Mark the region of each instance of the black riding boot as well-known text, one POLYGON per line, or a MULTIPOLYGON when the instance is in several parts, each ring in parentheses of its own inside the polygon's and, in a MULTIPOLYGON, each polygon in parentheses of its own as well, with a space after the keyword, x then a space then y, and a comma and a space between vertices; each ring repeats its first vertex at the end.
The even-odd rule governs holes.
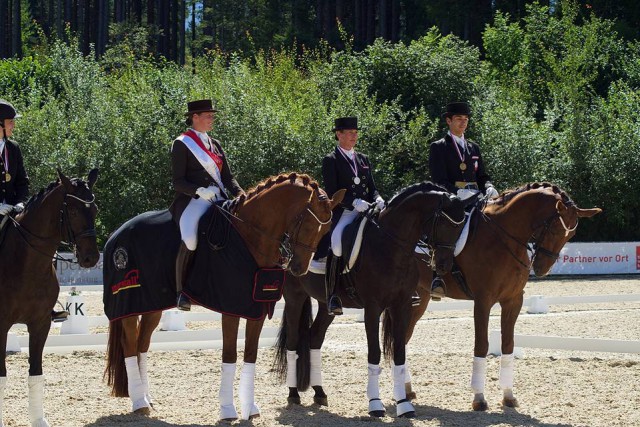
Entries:
POLYGON ((435 301, 439 301, 446 295, 445 284, 442 278, 436 274, 432 282, 431 287, 431 299, 435 301))
POLYGON ((329 315, 342 315, 343 313, 341 300, 335 293, 336 284, 342 267, 342 257, 337 257, 330 253, 327 258, 325 280, 326 298, 329 315))
POLYGON ((177 309, 185 311, 190 311, 191 307, 191 302, 189 298, 182 293, 183 286, 186 279, 190 266, 192 257, 195 251, 189 250, 183 242, 181 242, 176 259, 176 290, 178 295, 177 298, 177 309))
POLYGON ((66 321, 69 315, 69 312, 65 310, 59 311, 52 310, 51 315, 52 321, 56 323, 62 322, 66 321))

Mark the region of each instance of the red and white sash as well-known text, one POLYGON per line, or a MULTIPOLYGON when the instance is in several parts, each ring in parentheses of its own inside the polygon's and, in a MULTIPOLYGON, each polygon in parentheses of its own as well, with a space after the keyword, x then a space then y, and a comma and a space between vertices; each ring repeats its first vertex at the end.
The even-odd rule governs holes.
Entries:
POLYGON ((202 166, 210 175, 219 188, 224 191, 225 188, 222 182, 221 173, 223 165, 223 159, 215 153, 205 147, 203 143, 194 130, 188 130, 188 131, 180 135, 177 139, 183 142, 202 166))

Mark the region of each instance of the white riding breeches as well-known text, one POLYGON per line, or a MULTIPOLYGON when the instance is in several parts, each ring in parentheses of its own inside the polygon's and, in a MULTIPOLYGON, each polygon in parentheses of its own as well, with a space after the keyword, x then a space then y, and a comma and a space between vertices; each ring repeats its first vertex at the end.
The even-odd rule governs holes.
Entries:
POLYGON ((183 212, 179 222, 181 237, 182 240, 190 251, 195 251, 197 247, 198 235, 197 237, 198 225, 200 219, 208 209, 212 203, 202 198, 192 198, 191 200, 183 212))
POLYGON ((341 216, 332 233, 331 238, 331 248, 334 256, 342 256, 342 234, 344 229, 348 224, 352 223, 359 213, 355 209, 350 211, 348 210, 344 210, 341 216))

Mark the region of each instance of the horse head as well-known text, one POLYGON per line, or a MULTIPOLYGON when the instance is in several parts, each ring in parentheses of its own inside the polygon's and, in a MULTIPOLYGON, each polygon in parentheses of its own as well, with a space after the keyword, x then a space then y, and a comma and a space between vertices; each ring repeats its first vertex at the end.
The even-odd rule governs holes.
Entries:
POLYGON ((98 210, 92 188, 98 178, 98 169, 94 169, 89 172, 87 182, 77 178, 69 179, 58 169, 59 182, 64 188, 64 197, 61 222, 62 232, 62 239, 73 246, 80 266, 86 268, 93 267, 99 261, 99 253, 96 240, 95 221, 98 210))
POLYGON ((566 196, 564 192, 559 193, 544 191, 547 201, 547 212, 542 223, 534 226, 534 232, 529 241, 533 244, 534 252, 532 262, 532 266, 535 276, 540 277, 547 275, 559 257, 560 252, 563 247, 575 234, 580 218, 585 217, 591 217, 601 212, 601 208, 582 209, 577 207, 575 203, 566 196))
POLYGON ((331 229, 332 215, 332 211, 343 199, 346 190, 340 190, 334 194, 333 198, 329 198, 324 190, 315 184, 311 184, 312 191, 307 202, 306 208, 298 213, 294 219, 288 222, 287 235, 290 236, 291 256, 288 265, 288 270, 295 276, 301 276, 307 273, 311 261, 321 239, 331 229))
POLYGON ((306 273, 320 240, 330 229, 333 208, 341 202, 345 192, 340 190, 330 199, 314 179, 304 174, 290 173, 268 178, 239 198, 236 214, 239 221, 233 221, 243 237, 259 266, 266 267, 277 265, 287 269, 294 275, 298 276, 306 273))

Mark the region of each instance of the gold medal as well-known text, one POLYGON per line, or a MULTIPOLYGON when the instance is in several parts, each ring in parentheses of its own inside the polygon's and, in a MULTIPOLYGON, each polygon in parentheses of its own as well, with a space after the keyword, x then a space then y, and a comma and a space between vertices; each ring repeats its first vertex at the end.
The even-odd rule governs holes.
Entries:
POLYGON ((5 174, 5 182, 9 182, 11 180, 11 176, 7 171, 5 174))
POLYGON ((459 166, 460 170, 464 171, 468 168, 467 167, 466 163, 462 162, 459 166))

